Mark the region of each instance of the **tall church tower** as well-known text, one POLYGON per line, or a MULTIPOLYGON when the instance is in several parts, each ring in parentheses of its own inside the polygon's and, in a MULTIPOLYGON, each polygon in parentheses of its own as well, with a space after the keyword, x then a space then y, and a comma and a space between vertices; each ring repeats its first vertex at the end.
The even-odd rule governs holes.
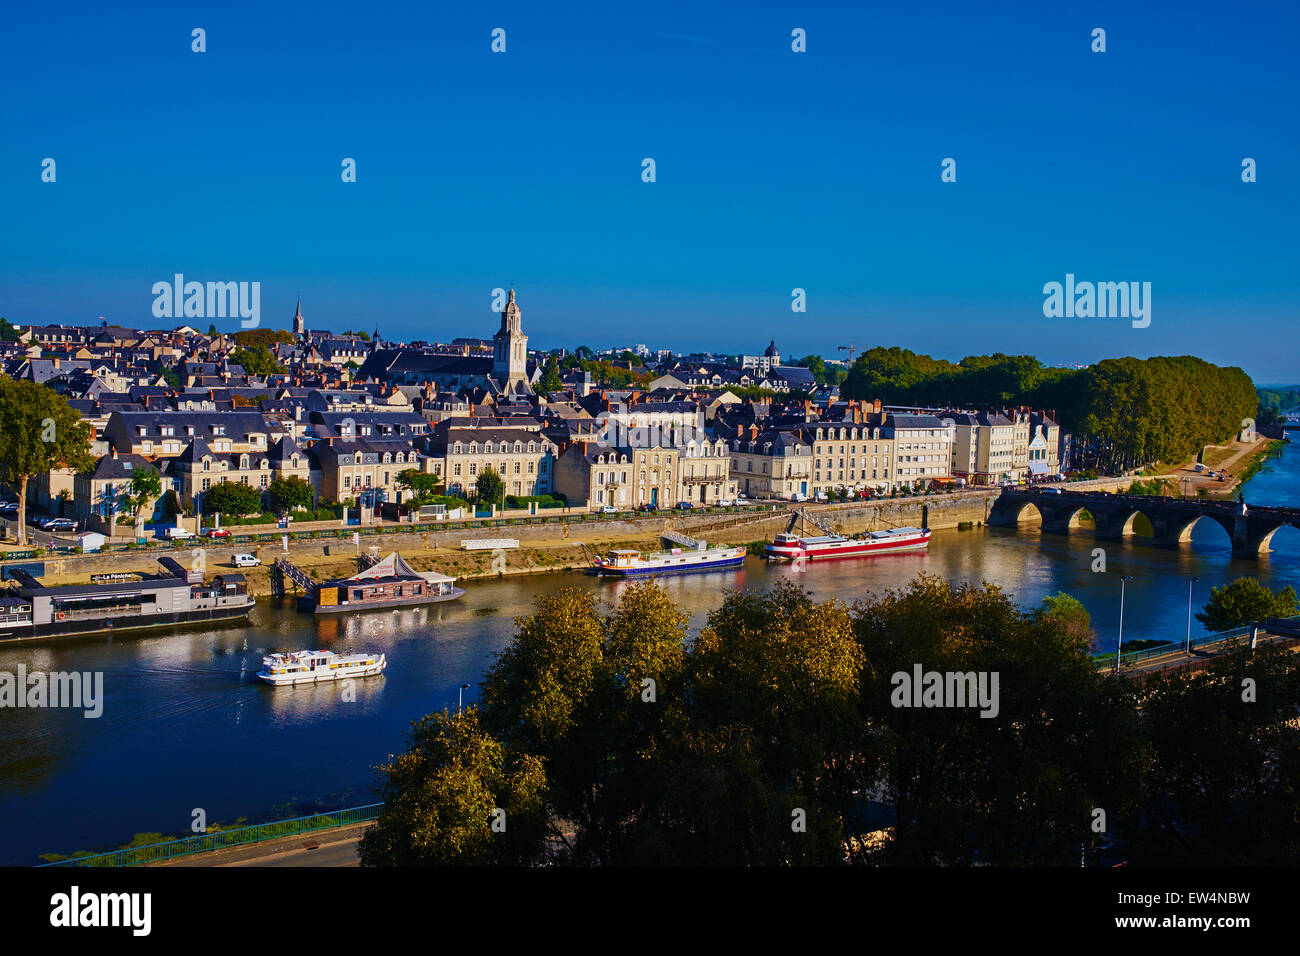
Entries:
POLYGON ((294 319, 294 335, 301 339, 305 334, 305 322, 301 313, 301 300, 299 298, 294 319))
POLYGON ((527 391, 527 337, 521 331, 521 311, 515 301, 515 294, 513 287, 509 292, 509 299, 502 313, 501 327, 494 337, 493 377, 507 394, 527 391))

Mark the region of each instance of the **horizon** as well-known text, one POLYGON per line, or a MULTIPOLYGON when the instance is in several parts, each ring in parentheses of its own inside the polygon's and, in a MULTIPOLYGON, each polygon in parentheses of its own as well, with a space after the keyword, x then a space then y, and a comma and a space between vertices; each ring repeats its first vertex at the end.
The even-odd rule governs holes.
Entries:
POLYGON ((308 327, 373 331, 404 341, 490 336, 497 326, 491 290, 516 286, 529 341, 537 350, 642 343, 652 348, 756 355, 772 339, 785 355, 837 359, 885 343, 955 362, 968 355, 1029 354, 1054 367, 1124 356, 1195 355, 1273 384, 1295 378, 1299 242, 1289 225, 1298 210, 1295 124, 1281 123, 1300 70, 1287 45, 1300 17, 1282 4, 1135 11, 1107 2, 1085 12, 1031 8, 1002 20, 946 3, 925 12, 724 5, 705 11, 674 4, 631 13, 582 4, 560 13, 507 3, 488 14, 400 6, 382 11, 294 3, 269 12, 244 2, 216 11, 150 5, 122 12, 75 2, 56 33, 38 10, 20 9, 0 45, 0 70, 11 93, 10 143, 0 159, 9 226, 0 242, 0 313, 14 323, 151 326, 152 285, 179 272, 203 281, 260 281, 262 328, 289 324, 299 295, 308 327), (1150 283, 1150 327, 1134 328, 1126 318, 1046 318, 1043 287, 1070 275, 1085 281, 1150 283), (806 289, 807 312, 791 312, 792 289, 806 289), (507 30, 506 53, 490 51, 495 27, 507 30), (1091 52, 1093 28, 1106 29, 1106 52, 1091 52), (941 183, 941 161, 952 157, 958 180, 941 183), (807 52, 791 50, 792 29, 806 30, 807 52), (1257 161, 1258 181, 1241 181, 1245 157, 1257 161), (356 159, 356 182, 341 181, 343 159, 356 159), (57 161, 55 182, 41 182, 44 158, 57 161), (655 159, 656 182, 642 182, 643 158, 655 159), (194 27, 205 29, 205 52, 191 52, 194 27))

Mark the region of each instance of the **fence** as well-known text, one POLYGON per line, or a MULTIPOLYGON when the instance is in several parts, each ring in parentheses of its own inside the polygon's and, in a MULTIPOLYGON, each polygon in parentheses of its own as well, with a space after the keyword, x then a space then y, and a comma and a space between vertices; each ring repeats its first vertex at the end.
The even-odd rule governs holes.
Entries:
MULTIPOLYGON (((1173 641, 1153 647, 1122 653, 1121 667, 1147 659, 1168 654, 1172 651, 1188 647, 1193 650, 1203 646, 1229 642, 1229 641, 1249 638, 1253 628, 1258 626, 1262 632, 1268 630, 1270 625, 1276 625, 1283 628, 1293 629, 1300 624, 1300 616, 1283 619, 1272 619, 1262 622, 1207 634, 1192 638, 1190 643, 1184 640, 1173 641)), ((1092 655, 1096 664, 1114 664, 1116 655, 1114 651, 1092 655)))
POLYGON ((377 819, 383 804, 373 804, 342 810, 315 814, 269 823, 238 828, 100 854, 76 857, 40 865, 44 867, 121 867, 165 860, 221 849, 255 844, 268 840, 338 827, 377 819))

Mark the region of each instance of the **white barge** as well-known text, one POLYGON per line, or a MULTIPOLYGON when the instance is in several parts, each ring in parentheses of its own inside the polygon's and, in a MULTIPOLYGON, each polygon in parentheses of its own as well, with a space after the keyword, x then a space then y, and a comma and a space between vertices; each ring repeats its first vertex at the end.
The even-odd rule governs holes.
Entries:
POLYGON ((722 546, 709 547, 705 541, 695 539, 681 533, 668 531, 663 534, 663 538, 676 546, 664 551, 644 553, 635 549, 616 549, 601 557, 595 557, 593 561, 594 570, 598 575, 624 578, 635 578, 652 576, 721 570, 742 565, 747 553, 744 547, 722 546))
POLYGON ((354 677, 367 677, 380 674, 386 667, 385 654, 368 653, 345 655, 337 655, 329 651, 316 650, 291 652, 286 654, 275 653, 263 657, 263 666, 256 676, 263 681, 277 686, 319 682, 354 677))

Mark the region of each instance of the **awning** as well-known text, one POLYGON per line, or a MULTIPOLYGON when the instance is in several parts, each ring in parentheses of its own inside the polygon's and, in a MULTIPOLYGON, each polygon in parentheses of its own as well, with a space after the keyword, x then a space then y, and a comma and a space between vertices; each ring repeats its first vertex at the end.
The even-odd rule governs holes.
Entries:
POLYGON ((1028 463, 1029 471, 1032 474, 1036 475, 1047 474, 1049 470, 1047 462, 1043 461, 1033 461, 1028 463))

